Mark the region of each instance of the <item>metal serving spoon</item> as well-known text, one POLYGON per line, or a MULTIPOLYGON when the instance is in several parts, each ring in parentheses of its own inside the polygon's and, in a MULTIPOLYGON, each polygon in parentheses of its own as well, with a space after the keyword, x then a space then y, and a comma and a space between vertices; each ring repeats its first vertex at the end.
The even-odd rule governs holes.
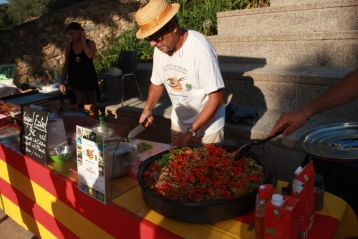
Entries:
POLYGON ((238 160, 244 157, 251 149, 253 145, 260 145, 267 142, 268 141, 283 133, 283 132, 287 127, 287 126, 278 131, 272 136, 267 137, 261 140, 253 140, 245 144, 239 148, 235 155, 234 160, 238 160))

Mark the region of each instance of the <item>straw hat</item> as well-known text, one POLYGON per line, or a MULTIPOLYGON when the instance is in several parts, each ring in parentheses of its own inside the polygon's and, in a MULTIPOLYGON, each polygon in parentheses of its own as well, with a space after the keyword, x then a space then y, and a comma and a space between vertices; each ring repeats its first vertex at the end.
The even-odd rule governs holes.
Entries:
POLYGON ((180 4, 176 3, 170 4, 165 0, 151 0, 139 9, 136 14, 136 20, 138 25, 140 29, 136 33, 137 38, 142 39, 151 35, 155 33, 173 18, 179 10, 180 4))

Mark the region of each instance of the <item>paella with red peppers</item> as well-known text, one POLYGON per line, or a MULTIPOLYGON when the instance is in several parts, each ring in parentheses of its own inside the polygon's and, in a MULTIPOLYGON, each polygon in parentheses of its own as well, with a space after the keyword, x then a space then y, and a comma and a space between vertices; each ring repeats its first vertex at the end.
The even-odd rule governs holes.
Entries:
POLYGON ((184 147, 182 148, 171 149, 169 153, 163 154, 157 160, 153 160, 143 173, 143 178, 145 186, 159 195, 167 199, 184 202, 214 202, 224 200, 229 200, 240 196, 259 187, 263 182, 265 178, 263 167, 257 163, 255 159, 249 157, 245 157, 239 160, 234 160, 235 152, 229 152, 224 148, 212 144, 197 148, 184 147))
POLYGON ((212 145, 200 145, 173 149, 164 151, 148 158, 140 164, 137 176, 143 200, 154 211, 166 217, 187 222, 193 222, 210 223, 230 219, 244 214, 253 210, 255 206, 255 200, 259 185, 263 183, 269 183, 270 177, 269 169, 263 159, 253 152, 248 152, 247 157, 237 161, 233 160, 239 147, 228 145, 212 145))

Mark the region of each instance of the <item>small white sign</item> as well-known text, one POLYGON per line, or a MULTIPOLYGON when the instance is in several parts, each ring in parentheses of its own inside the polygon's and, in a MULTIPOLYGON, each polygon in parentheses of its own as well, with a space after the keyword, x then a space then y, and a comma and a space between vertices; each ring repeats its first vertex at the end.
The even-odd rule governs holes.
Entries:
POLYGON ((0 65, 0 83, 5 84, 13 83, 14 78, 16 73, 16 68, 17 68, 16 64, 10 64, 6 65, 0 65))

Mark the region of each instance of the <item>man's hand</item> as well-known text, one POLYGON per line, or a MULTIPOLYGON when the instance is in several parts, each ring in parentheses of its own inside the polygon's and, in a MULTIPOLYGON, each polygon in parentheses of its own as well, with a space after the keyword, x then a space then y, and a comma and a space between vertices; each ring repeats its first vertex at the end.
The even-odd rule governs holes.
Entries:
POLYGON ((170 143, 171 146, 179 146, 179 147, 183 146, 187 146, 191 144, 192 144, 193 141, 192 140, 193 138, 190 132, 189 131, 185 131, 185 132, 181 134, 179 138, 177 140, 170 143))
POLYGON ((294 111, 283 113, 276 122, 276 123, 272 130, 270 134, 270 136, 272 136, 278 131, 286 126, 289 126, 283 131, 283 136, 286 136, 290 134, 296 130, 300 128, 306 123, 307 119, 307 117, 302 111, 298 110, 294 110, 294 111))
POLYGON ((140 117, 139 122, 140 123, 141 123, 145 122, 144 127, 146 128, 151 125, 154 121, 154 117, 152 116, 152 112, 148 110, 143 110, 143 111, 140 117))

